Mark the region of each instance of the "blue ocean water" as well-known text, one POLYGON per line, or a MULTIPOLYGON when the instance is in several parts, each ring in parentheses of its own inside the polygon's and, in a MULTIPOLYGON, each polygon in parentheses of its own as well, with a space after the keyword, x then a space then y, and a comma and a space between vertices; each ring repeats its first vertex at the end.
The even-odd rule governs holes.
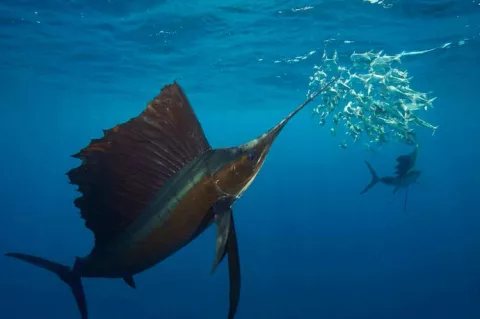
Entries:
MULTIPOLYGON (((480 70, 480 2, 475 0, 339 0, 229 1, 21 0, 0 1, 0 134, 3 138, 0 160, 0 250, 31 253, 71 266, 75 257, 89 254, 94 239, 72 202, 79 195, 64 173, 80 164, 71 156, 107 129, 138 115, 165 84, 178 81, 187 94, 213 147, 233 146, 247 141, 266 131, 304 100, 313 66, 319 63, 323 49, 337 50, 340 55, 376 50, 391 54, 439 49, 403 58, 401 66, 408 69, 415 87, 438 97, 433 110, 426 111, 425 118, 440 126, 434 136, 427 130, 419 130, 419 151, 417 167, 423 171, 419 184, 410 189, 407 215, 403 211, 403 196, 380 184, 362 197, 358 192, 371 180, 363 160, 369 160, 382 176, 393 173, 395 158, 411 149, 395 142, 372 154, 356 144, 344 150, 338 147, 338 141, 314 120, 308 107, 291 121, 276 141, 258 177, 234 207, 242 271, 242 292, 236 318, 444 318, 467 319, 480 317, 480 222, 478 198, 480 181, 478 74, 480 70)), ((136 276, 136 292, 119 279, 85 279, 84 284, 91 318, 225 318, 228 310, 228 275, 225 261, 213 276, 209 275, 215 249, 215 231, 213 227, 195 241, 154 268, 136 276)), ((80 318, 68 287, 46 271, 0 256, 0 318, 80 318)))

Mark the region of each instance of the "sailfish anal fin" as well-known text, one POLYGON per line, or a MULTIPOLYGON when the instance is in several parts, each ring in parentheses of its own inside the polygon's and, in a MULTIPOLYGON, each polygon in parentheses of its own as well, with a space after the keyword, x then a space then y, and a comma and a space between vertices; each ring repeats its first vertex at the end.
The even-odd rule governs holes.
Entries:
POLYGON ((132 288, 136 289, 136 284, 133 278, 133 276, 127 276, 123 278, 123 279, 127 285, 131 287, 132 288))
POLYGON ((114 238, 136 219, 167 180, 187 164, 211 148, 205 136, 201 126, 184 92, 176 82, 164 87, 159 94, 151 101, 140 115, 105 132, 102 138, 92 140, 89 145, 73 156, 82 160, 82 164, 67 173, 71 183, 77 185, 82 195, 73 202, 79 208, 88 228, 92 230, 95 236, 95 250, 114 238))

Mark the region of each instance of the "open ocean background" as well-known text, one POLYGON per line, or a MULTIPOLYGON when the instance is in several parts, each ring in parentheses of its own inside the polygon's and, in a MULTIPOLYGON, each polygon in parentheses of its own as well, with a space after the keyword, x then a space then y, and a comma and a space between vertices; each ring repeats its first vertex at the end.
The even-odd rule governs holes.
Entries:
MULTIPOLYGON (((180 0, 0 0, 0 251, 30 252, 71 266, 76 256, 88 255, 94 239, 72 202, 79 195, 64 174, 80 162, 70 157, 107 129, 138 115, 164 85, 176 79, 186 92, 213 147, 233 146, 247 141, 264 132, 304 100, 314 64, 319 64, 323 50, 336 50, 345 58, 355 51, 383 50, 388 54, 436 49, 427 53, 403 57, 402 66, 414 77, 412 86, 439 97, 424 117, 440 127, 433 137, 427 129, 419 129, 420 145, 417 166, 423 172, 419 184, 410 189, 408 213, 403 214, 403 193, 392 195, 392 189, 380 184, 362 197, 358 193, 371 179, 363 160, 369 160, 381 176, 393 173, 396 157, 412 150, 395 142, 372 154, 357 145, 341 150, 336 139, 311 116, 312 106, 302 111, 282 132, 254 183, 234 206, 242 270, 242 290, 237 318, 414 319, 480 319, 480 114, 478 77, 480 73, 480 2, 475 0, 326 0, 322 1, 180 0)), ((92 279, 83 280, 91 318, 179 318, 226 318, 228 307, 228 278, 226 261, 210 276, 215 247, 215 228, 211 228, 194 242, 159 265, 136 277, 137 292, 120 280, 92 279)), ((0 256, 0 318, 80 318, 69 288, 46 271, 0 256)))

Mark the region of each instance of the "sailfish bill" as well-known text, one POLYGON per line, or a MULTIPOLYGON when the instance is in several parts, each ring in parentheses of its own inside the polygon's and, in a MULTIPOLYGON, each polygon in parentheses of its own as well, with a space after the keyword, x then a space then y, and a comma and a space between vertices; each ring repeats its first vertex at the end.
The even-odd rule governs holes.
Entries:
POLYGON ((85 222, 85 226, 94 233, 95 245, 86 257, 77 257, 71 268, 36 256, 18 253, 6 253, 5 255, 45 269, 55 274, 71 288, 82 319, 88 319, 87 305, 81 278, 119 278, 132 288, 137 288, 133 276, 158 264, 188 244, 213 224, 217 226, 216 250, 212 273, 227 255, 230 284, 230 302, 228 318, 233 319, 237 310, 240 294, 240 259, 232 206, 254 180, 262 166, 273 142, 289 120, 334 81, 314 94, 270 130, 249 142, 235 147, 212 149, 205 136, 202 127, 181 87, 175 82, 164 87, 139 115, 104 132, 103 138, 93 139, 88 145, 73 156, 81 160, 81 164, 67 173, 71 183, 77 186, 81 195, 74 202, 85 222))

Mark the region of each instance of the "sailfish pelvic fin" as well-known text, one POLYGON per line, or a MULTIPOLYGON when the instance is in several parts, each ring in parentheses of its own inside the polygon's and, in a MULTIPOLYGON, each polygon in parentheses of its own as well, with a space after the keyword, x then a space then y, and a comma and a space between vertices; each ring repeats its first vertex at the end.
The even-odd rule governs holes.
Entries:
POLYGON ((233 319, 237 309, 239 301, 241 284, 240 262, 239 259, 238 245, 235 228, 233 215, 232 214, 231 219, 229 236, 227 242, 228 263, 229 269, 229 282, 230 286, 229 291, 229 308, 228 319, 233 319))

